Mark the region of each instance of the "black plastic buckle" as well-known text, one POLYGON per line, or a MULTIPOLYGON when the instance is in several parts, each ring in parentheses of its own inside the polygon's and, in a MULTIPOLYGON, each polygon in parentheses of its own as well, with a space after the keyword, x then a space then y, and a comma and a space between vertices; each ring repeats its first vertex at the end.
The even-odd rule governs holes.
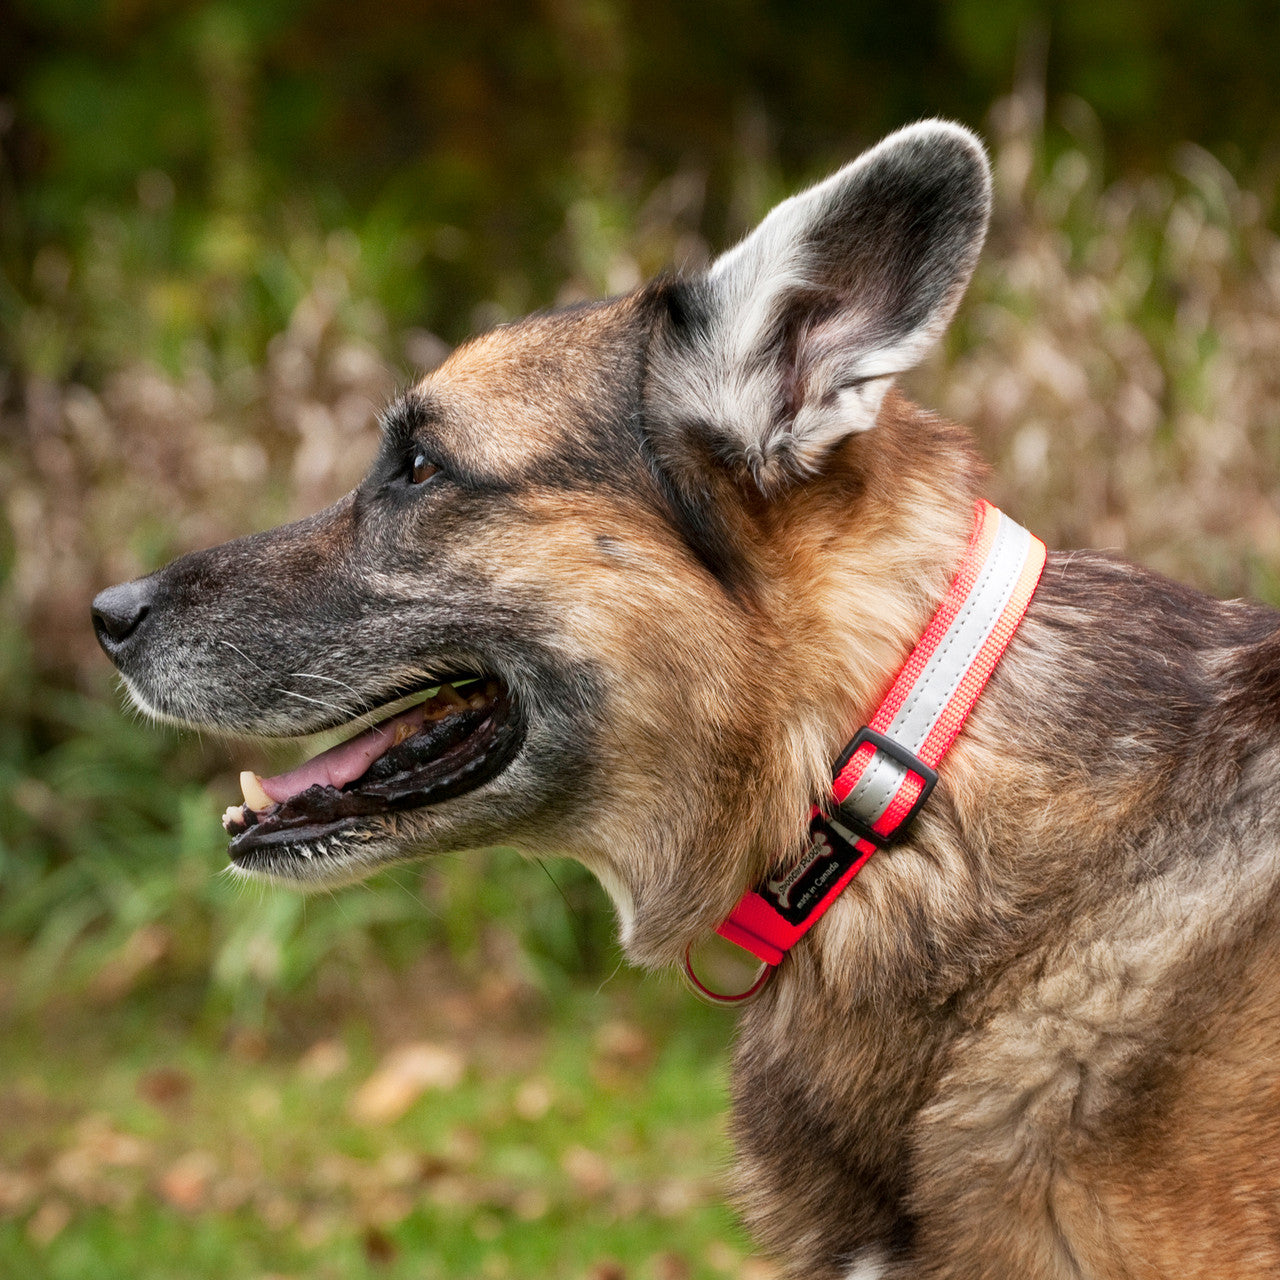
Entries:
POLYGON ((858 815, 837 805, 836 812, 840 822, 848 827, 858 836, 883 849, 888 847, 902 837, 916 818, 931 794, 938 779, 938 774, 915 755, 892 739, 864 726, 858 732, 839 757, 833 771, 833 776, 838 776, 862 744, 869 742, 878 750, 919 778, 923 784, 921 791, 911 808, 891 833, 884 834, 876 831, 858 815))

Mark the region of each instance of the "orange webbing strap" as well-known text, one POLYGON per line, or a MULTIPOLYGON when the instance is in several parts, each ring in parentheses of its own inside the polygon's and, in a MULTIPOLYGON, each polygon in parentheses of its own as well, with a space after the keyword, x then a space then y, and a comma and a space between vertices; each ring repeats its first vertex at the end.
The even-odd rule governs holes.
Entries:
POLYGON ((808 846, 802 858, 745 894, 716 932, 759 958, 766 966, 748 991, 731 997, 712 992, 694 976, 687 954, 685 971, 701 995, 720 1002, 737 1002, 758 991, 789 948, 811 928, 875 852, 903 835, 927 799, 937 779, 936 767, 955 739, 1023 617, 1044 568, 1045 545, 989 503, 980 500, 976 508, 974 529, 957 574, 935 615, 868 725, 860 730, 841 755, 834 772, 830 813, 815 805, 811 814, 808 846))

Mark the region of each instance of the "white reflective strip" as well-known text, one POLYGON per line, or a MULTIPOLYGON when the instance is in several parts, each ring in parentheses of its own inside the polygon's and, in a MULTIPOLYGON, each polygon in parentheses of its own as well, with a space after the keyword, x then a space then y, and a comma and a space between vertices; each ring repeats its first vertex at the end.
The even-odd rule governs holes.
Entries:
POLYGON ((909 774, 904 766, 888 757, 881 751, 872 756, 871 761, 856 787, 840 806, 840 810, 853 811, 866 825, 871 825, 881 817, 909 774))
POLYGON ((851 846, 855 846, 859 838, 858 833, 851 830, 842 824, 834 817, 828 816, 825 822, 851 846))
MULTIPOLYGON (((1002 513, 998 513, 1000 522, 986 561, 964 603, 924 667, 885 735, 917 755, 957 690, 975 658, 999 622, 1022 573, 1031 544, 1031 534, 1002 513)), ((909 774, 905 767, 878 751, 840 809, 851 810, 868 826, 882 817, 909 774)))

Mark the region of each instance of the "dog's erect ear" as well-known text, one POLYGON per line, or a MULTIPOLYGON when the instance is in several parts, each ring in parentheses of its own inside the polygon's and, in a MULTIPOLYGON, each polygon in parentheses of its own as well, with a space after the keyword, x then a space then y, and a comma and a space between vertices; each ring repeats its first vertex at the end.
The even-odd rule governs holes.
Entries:
POLYGON ((902 129, 826 180, 777 206, 743 242, 720 258, 705 275, 666 286, 666 308, 650 359, 650 406, 664 427, 699 431, 716 454, 738 455, 765 488, 786 476, 814 470, 837 441, 873 426, 892 377, 916 365, 952 317, 980 252, 989 215, 990 179, 986 155, 975 136, 958 125, 933 121, 902 129))

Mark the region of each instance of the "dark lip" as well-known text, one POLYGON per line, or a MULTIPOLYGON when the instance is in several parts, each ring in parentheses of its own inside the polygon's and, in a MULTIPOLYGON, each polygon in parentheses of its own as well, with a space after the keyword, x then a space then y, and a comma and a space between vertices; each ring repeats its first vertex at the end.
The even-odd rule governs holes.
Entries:
POLYGON ((525 741, 525 723, 504 684, 495 702, 477 710, 461 711, 436 723, 373 762, 364 775, 341 788, 315 786, 266 811, 229 842, 228 851, 233 863, 243 864, 259 851, 288 852, 291 846, 300 846, 359 829, 389 814, 426 807, 474 790, 499 775, 512 761, 525 741))
POLYGON ((428 678, 398 683, 381 690, 375 695, 366 696, 349 708, 334 712, 308 725, 305 734, 285 731, 264 735, 268 737, 285 739, 341 729, 356 721, 376 714, 399 700, 410 697, 438 685, 472 678, 483 673, 469 670, 451 669, 428 678))
POLYGON ((205 710, 194 713, 190 707, 173 701, 164 690, 151 689, 145 681, 119 667, 131 693, 159 716, 179 726, 203 730, 232 737, 242 735, 269 740, 285 741, 346 728, 358 721, 370 719, 395 703, 442 684, 468 680, 484 674, 480 670, 442 668, 442 673, 389 685, 372 695, 365 695, 349 706, 327 711, 315 719, 278 728, 264 727, 251 712, 227 720, 205 710))

